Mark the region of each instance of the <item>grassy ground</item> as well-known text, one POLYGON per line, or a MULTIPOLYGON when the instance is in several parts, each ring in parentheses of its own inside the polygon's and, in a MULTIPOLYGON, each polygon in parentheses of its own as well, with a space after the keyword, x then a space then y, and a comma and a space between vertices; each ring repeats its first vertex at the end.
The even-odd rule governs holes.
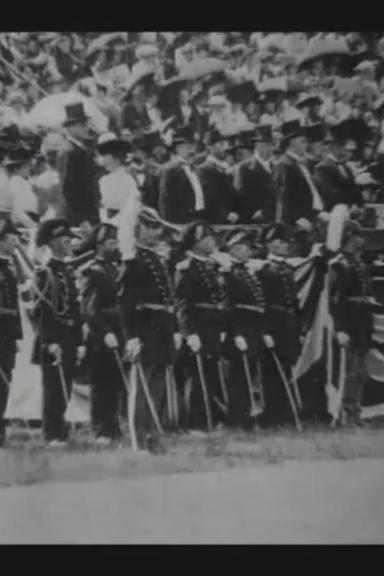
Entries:
POLYGON ((331 430, 324 426, 311 427, 298 434, 293 428, 271 431, 257 431, 248 434, 238 431, 215 433, 204 438, 194 438, 185 434, 168 434, 162 439, 159 454, 134 454, 126 441, 120 446, 100 448, 94 446, 89 431, 85 429, 75 431, 67 447, 61 451, 48 450, 44 445, 38 430, 33 432, 33 439, 24 428, 12 427, 8 430, 7 447, 0 451, 0 487, 44 482, 98 480, 116 477, 133 477, 172 473, 217 470, 232 467, 245 467, 268 463, 278 464, 287 460, 308 460, 371 458, 384 458, 384 421, 377 421, 371 429, 362 431, 346 429, 331 430))

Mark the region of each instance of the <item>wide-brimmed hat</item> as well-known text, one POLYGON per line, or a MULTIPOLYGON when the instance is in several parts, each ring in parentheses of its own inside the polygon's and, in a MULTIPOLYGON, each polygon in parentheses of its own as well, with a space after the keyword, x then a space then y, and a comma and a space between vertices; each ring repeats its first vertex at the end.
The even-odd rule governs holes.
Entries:
POLYGON ((114 133, 107 133, 100 136, 97 143, 97 150, 100 155, 127 153, 131 150, 131 145, 128 141, 123 139, 119 139, 114 133))
POLYGON ((37 247, 39 247, 48 244, 53 240, 60 237, 70 237, 74 238, 77 237, 72 231, 68 220, 64 218, 55 218, 42 222, 38 230, 36 238, 36 243, 37 247))
POLYGON ((65 108, 66 118, 64 122, 63 121, 63 126, 69 126, 73 124, 80 123, 84 123, 88 122, 90 118, 85 112, 84 106, 82 102, 77 102, 79 103, 74 103, 66 105, 65 108))

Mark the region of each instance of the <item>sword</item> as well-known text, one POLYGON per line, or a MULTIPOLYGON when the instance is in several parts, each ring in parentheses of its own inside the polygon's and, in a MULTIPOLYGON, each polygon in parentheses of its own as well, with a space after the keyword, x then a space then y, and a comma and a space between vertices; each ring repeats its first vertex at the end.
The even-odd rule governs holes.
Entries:
POLYGON ((252 386, 252 382, 249 364, 248 359, 245 353, 243 351, 241 355, 242 356, 243 366, 250 398, 251 410, 251 416, 256 416, 258 412, 255 400, 253 394, 252 386))
POLYGON ((156 427, 159 434, 163 434, 163 430, 161 426, 159 418, 152 398, 149 390, 143 367, 139 360, 135 363, 137 364, 138 372, 147 402, 154 422, 156 427))
POLYGON ((169 367, 170 372, 171 388, 173 392, 173 408, 175 423, 177 427, 179 423, 179 410, 178 395, 173 366, 169 367))
POLYGON ((340 362, 339 381, 339 385, 338 390, 339 392, 336 412, 331 423, 331 426, 333 429, 336 425, 337 421, 341 416, 342 422, 344 422, 344 416, 343 403, 345 386, 346 372, 346 352, 345 347, 342 347, 340 351, 340 362))
POLYGON ((260 401, 262 409, 264 410, 265 408, 264 386, 263 383, 263 376, 260 362, 258 360, 256 364, 257 379, 259 386, 260 401))
POLYGON ((128 422, 131 444, 133 451, 138 451, 137 437, 136 432, 134 420, 135 416, 136 401, 137 385, 137 377, 136 368, 134 364, 132 365, 131 370, 131 383, 127 379, 121 359, 116 349, 113 349, 113 353, 117 363, 121 377, 123 381, 127 391, 128 407, 128 422))
POLYGON ((204 403, 206 414, 208 431, 211 432, 213 427, 212 422, 212 417, 210 408, 207 388, 204 374, 201 356, 199 353, 196 353, 196 361, 198 370, 200 385, 201 385, 204 403))
POLYGON ((299 409, 302 410, 302 400, 298 386, 298 384, 296 379, 293 375, 292 379, 292 383, 293 389, 295 396, 296 402, 299 409))
POLYGON ((284 385, 288 398, 291 409, 293 414, 296 427, 298 431, 302 431, 302 427, 292 393, 290 389, 289 383, 285 373, 278 357, 275 351, 271 349, 272 356, 284 385))
POLYGON ((179 414, 178 399, 176 385, 174 377, 172 364, 166 367, 166 375, 167 393, 168 408, 170 420, 176 428, 178 424, 179 420, 179 414), (168 397, 169 393, 169 399, 168 397))
POLYGON ((169 370, 167 365, 165 369, 166 389, 167 413, 169 422, 174 425, 173 401, 173 395, 172 384, 170 379, 170 375, 169 370))
POLYGON ((219 359, 217 364, 218 366, 218 371, 221 389, 223 398, 226 405, 228 406, 229 403, 228 392, 227 388, 224 374, 223 363, 221 359, 219 359))
MULTIPOLYGON (((67 390, 65 377, 61 360, 56 360, 58 361, 53 364, 57 366, 59 375, 60 382, 64 399, 66 408, 66 410, 68 409, 69 401, 68 393, 67 390)), ((70 424, 71 430, 74 431, 75 427, 74 422, 71 421, 70 424)))

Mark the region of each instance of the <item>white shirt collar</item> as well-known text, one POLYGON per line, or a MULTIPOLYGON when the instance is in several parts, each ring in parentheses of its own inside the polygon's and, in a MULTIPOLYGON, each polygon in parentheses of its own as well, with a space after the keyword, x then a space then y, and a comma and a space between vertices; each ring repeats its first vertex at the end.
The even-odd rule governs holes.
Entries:
POLYGON ((207 162, 211 163, 226 171, 228 170, 228 166, 227 162, 223 161, 221 161, 211 154, 207 156, 207 162))
POLYGON ((68 141, 72 142, 72 143, 81 148, 84 150, 86 150, 86 148, 84 144, 82 142, 75 138, 71 136, 68 136, 68 141))
POLYGON ((270 160, 263 159, 257 151, 255 152, 254 153, 254 159, 262 165, 266 170, 270 172, 271 168, 270 164, 270 160))
POLYGON ((284 257, 278 256, 271 253, 269 254, 268 254, 267 258, 269 261, 281 263, 281 262, 285 262, 286 260, 284 257))

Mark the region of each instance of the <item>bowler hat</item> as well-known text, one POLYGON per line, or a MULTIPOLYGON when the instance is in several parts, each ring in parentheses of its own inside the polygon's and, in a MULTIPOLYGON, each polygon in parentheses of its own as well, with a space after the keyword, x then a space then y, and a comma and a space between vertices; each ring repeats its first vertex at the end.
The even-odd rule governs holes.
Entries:
POLYGON ((75 103, 69 104, 65 106, 66 118, 67 119, 63 122, 63 126, 68 126, 72 124, 79 123, 84 123, 89 120, 89 116, 85 113, 84 106, 82 102, 77 102, 75 103))
POLYGON ((72 231, 68 220, 64 218, 55 218, 42 222, 38 230, 36 238, 36 244, 38 248, 44 245, 48 244, 53 240, 60 237, 77 237, 72 231))

